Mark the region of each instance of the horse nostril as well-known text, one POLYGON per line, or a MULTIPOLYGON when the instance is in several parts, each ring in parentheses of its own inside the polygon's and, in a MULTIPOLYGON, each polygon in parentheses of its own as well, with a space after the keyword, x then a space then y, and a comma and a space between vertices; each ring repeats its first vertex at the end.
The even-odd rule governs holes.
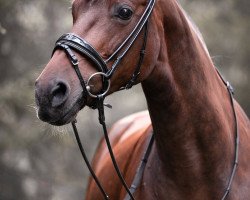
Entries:
POLYGON ((69 93, 69 88, 68 84, 65 83, 61 81, 57 83, 56 84, 52 89, 51 92, 51 98, 52 96, 51 103, 52 107, 57 107, 61 105, 67 100, 69 93))

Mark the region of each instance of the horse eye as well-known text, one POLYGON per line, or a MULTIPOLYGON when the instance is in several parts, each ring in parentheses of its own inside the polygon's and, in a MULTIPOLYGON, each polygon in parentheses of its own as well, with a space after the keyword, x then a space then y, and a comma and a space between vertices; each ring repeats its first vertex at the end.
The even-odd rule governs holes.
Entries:
POLYGON ((118 12, 117 16, 121 19, 124 20, 128 20, 132 17, 133 13, 133 12, 130 8, 126 7, 121 7, 118 11, 118 12))

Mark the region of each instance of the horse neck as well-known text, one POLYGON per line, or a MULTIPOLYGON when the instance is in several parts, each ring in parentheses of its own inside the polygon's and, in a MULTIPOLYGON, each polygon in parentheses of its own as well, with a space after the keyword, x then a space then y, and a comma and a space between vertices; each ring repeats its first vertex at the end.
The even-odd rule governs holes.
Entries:
MULTIPOLYGON (((158 17, 161 18, 162 23, 158 27, 158 33, 161 39, 161 48, 157 63, 151 74, 142 84, 143 89, 146 97, 151 118, 155 136, 157 152, 164 166, 164 168, 176 181, 185 182, 185 178, 191 179, 193 184, 195 177, 201 181, 203 175, 214 177, 221 177, 222 181, 221 185, 225 185, 226 178, 228 177, 233 157, 234 144, 234 127, 232 111, 227 91, 224 85, 220 79, 206 50, 199 36, 190 25, 184 13, 177 3, 173 0, 171 7, 169 1, 160 1, 161 5, 157 6, 158 17)), ((212 181, 212 179, 206 177, 206 180, 212 181)))

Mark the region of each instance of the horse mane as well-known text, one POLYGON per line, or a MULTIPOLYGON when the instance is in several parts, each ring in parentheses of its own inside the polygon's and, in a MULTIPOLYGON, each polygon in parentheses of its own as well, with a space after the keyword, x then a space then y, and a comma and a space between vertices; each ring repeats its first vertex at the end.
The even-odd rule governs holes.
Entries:
POLYGON ((200 41, 204 49, 209 57, 210 57, 210 53, 209 52, 203 36, 201 32, 200 31, 200 30, 196 24, 193 20, 190 15, 188 15, 186 11, 179 5, 179 2, 178 5, 180 9, 183 13, 189 25, 194 32, 198 37, 198 38, 200 41))

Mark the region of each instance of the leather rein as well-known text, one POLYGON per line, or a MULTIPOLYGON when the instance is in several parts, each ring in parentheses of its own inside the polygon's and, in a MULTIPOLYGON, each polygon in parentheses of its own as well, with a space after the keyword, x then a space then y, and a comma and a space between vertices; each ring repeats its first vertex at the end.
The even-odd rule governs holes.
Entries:
MULTIPOLYGON (((105 97, 110 87, 110 79, 119 66, 122 60, 133 45, 138 36, 144 28, 143 41, 138 62, 130 81, 123 87, 119 90, 132 88, 131 87, 135 84, 136 80, 140 73, 140 69, 144 58, 147 41, 148 29, 148 20, 153 10, 155 4, 155 0, 149 0, 147 5, 140 19, 132 31, 127 37, 108 59, 104 60, 96 50, 86 41, 82 38, 72 33, 65 34, 57 40, 52 55, 54 54, 56 50, 60 49, 64 50, 70 61, 78 77, 83 90, 82 95, 83 101, 87 101, 87 95, 96 99, 95 104, 92 108, 98 108, 99 122, 102 126, 105 140, 107 145, 112 162, 116 172, 121 182, 127 193, 125 200, 134 199, 133 193, 139 185, 153 144, 154 138, 152 134, 145 152, 137 171, 134 179, 130 188, 128 187, 116 161, 109 138, 105 120, 104 106, 112 107, 109 105, 104 104, 105 97), (99 72, 92 74, 85 83, 78 66, 79 62, 76 56, 72 50, 74 50, 90 59, 96 67, 99 72), (91 86, 89 83, 94 76, 102 76, 102 91, 98 94, 91 93, 91 86), (109 69, 108 65, 112 60, 113 64, 109 69)), ((76 125, 76 121, 72 121, 72 125, 77 142, 83 158, 93 178, 101 192, 105 200, 109 200, 110 199, 96 175, 89 162, 79 136, 76 125)))
MULTIPOLYGON (((110 79, 119 66, 120 63, 127 53, 130 50, 138 36, 144 28, 143 39, 143 43, 140 52, 139 60, 138 61, 133 74, 129 82, 119 90, 129 89, 134 85, 140 73, 140 69, 144 58, 147 41, 148 29, 148 20, 153 10, 156 0, 148 0, 145 10, 140 19, 132 31, 127 37, 108 59, 104 60, 96 50, 87 41, 73 33, 68 33, 61 36, 56 42, 52 55, 54 54, 56 50, 60 49, 64 50, 70 61, 77 75, 83 90, 82 95, 83 101, 86 101, 88 96, 95 98, 95 104, 91 107, 94 109, 98 108, 99 122, 102 126, 105 140, 107 145, 112 162, 116 172, 121 182, 127 193, 124 199, 127 200, 135 200, 134 196, 133 196, 138 186, 140 185, 144 170, 153 145, 154 139, 153 132, 151 135, 148 142, 147 147, 144 153, 139 166, 136 171, 134 179, 130 187, 128 187, 116 161, 109 138, 105 120, 104 106, 111 107, 110 105, 104 103, 104 99, 110 88, 110 79), (93 74, 92 74, 86 82, 84 80, 79 69, 79 63, 78 59, 74 53, 73 50, 90 59, 99 71, 93 74), (91 93, 91 88, 90 81, 96 76, 102 76, 102 89, 99 94, 95 94, 91 93), (111 61, 113 62, 111 67, 107 66, 111 61)), ((239 138, 237 118, 233 101, 233 90, 230 84, 224 80, 218 70, 217 71, 220 77, 226 86, 229 94, 235 120, 235 130, 236 134, 235 145, 235 156, 233 168, 226 190, 221 200, 225 200, 230 190, 232 183, 238 164, 239 138)), ((110 199, 95 173, 87 157, 79 136, 75 119, 72 123, 73 130, 81 153, 84 160, 93 178, 101 192, 105 200, 110 200, 110 199)))

